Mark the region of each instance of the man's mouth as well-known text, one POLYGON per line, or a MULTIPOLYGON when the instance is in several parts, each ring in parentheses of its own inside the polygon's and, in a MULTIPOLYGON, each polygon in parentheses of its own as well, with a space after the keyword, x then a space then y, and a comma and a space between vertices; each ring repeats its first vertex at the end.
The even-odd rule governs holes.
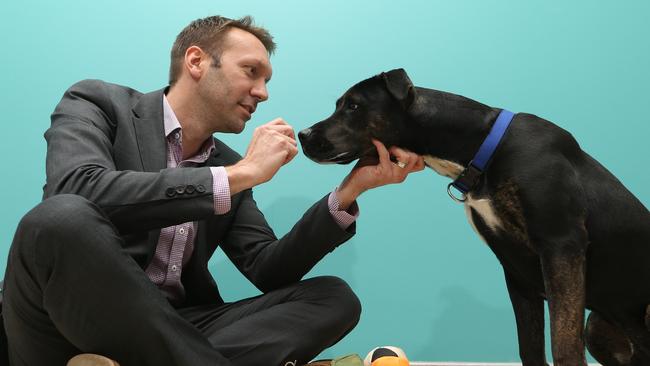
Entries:
POLYGON ((251 115, 255 112, 256 108, 254 105, 241 103, 239 105, 248 112, 249 115, 251 115))

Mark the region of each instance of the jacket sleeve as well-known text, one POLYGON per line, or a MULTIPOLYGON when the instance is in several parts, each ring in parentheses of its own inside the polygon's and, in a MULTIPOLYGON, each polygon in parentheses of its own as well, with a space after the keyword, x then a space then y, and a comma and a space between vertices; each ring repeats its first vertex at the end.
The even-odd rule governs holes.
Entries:
POLYGON ((266 292, 299 280, 308 272, 327 254, 354 235, 356 228, 356 222, 344 230, 336 222, 330 212, 326 196, 309 208, 301 218, 286 235, 278 240, 258 208, 250 190, 245 190, 243 194, 230 229, 221 244, 224 251, 243 274, 261 291, 266 292))
MULTIPOLYGON (((47 179, 43 198, 59 194, 67 193, 81 195, 101 207, 121 233, 147 230, 198 219, 214 213, 212 194, 212 176, 208 167, 175 169, 164 169, 158 172, 145 172, 119 169, 115 166, 113 141, 120 117, 116 115, 110 99, 102 83, 95 81, 87 81, 76 84, 67 91, 53 114, 51 126, 45 134, 47 145, 46 170, 47 179)), ((131 105, 125 107, 130 111, 131 105)))

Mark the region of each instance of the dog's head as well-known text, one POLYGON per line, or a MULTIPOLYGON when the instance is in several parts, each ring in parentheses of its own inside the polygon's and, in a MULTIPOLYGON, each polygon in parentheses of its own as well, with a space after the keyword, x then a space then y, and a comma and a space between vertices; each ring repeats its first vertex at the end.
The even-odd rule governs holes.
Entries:
POLYGON ((335 112, 328 118, 299 132, 299 138, 305 155, 316 162, 346 164, 358 159, 376 160, 377 153, 371 139, 377 139, 387 146, 397 146, 406 148, 416 132, 412 128, 408 128, 409 118, 407 111, 416 97, 416 91, 411 81, 403 69, 396 69, 372 77, 356 84, 337 100, 335 112))

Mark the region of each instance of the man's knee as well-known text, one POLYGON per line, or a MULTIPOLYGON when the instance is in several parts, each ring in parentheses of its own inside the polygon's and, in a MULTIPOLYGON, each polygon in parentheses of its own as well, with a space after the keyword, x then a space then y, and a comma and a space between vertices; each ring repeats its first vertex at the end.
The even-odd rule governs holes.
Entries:
POLYGON ((99 220, 105 221, 104 215, 97 206, 83 197, 76 195, 65 194, 51 197, 43 201, 27 213, 21 220, 17 228, 13 243, 13 247, 21 247, 28 243, 35 244, 44 240, 49 243, 64 242, 77 242, 85 236, 92 234, 95 229, 93 223, 99 220))
POLYGON ((323 276, 309 279, 308 281, 312 281, 311 285, 315 293, 322 297, 324 302, 328 305, 328 316, 332 319, 339 320, 347 324, 352 328, 358 323, 362 309, 360 301, 357 296, 346 282, 340 278, 332 276, 323 276))
POLYGON ((28 228, 37 227, 49 228, 50 226, 60 224, 70 220, 78 221, 78 219, 97 212, 96 205, 81 196, 69 194, 64 194, 51 197, 41 202, 26 214, 22 219, 19 226, 27 226, 28 228))

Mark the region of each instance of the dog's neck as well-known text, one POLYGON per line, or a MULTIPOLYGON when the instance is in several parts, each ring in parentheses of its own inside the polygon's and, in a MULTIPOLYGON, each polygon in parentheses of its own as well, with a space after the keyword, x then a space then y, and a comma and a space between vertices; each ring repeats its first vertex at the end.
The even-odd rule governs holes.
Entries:
POLYGON ((417 88, 417 98, 414 104, 414 117, 420 126, 422 126, 416 138, 421 141, 416 145, 424 147, 425 151, 419 153, 459 164, 464 167, 468 165, 489 133, 492 126, 498 115, 499 110, 461 96, 431 89, 417 88))

